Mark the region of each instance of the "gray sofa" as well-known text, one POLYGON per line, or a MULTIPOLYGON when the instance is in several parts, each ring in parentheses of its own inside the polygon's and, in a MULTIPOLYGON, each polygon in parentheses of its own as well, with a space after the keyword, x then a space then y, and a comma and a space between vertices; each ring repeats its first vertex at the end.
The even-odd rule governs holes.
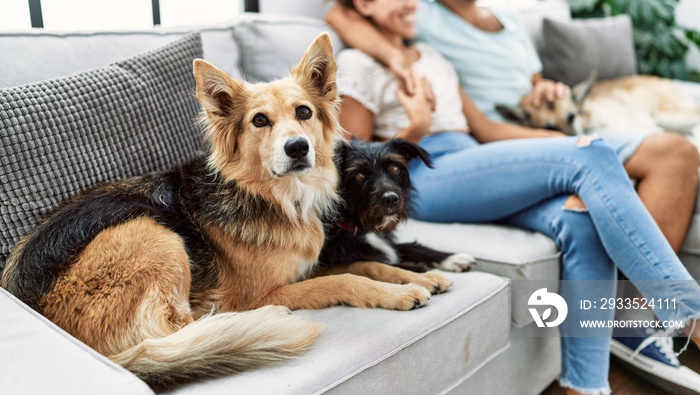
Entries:
MULTIPOLYGON (((182 387, 175 394, 307 394, 326 393, 349 394, 367 393, 376 394, 540 394, 559 373, 559 338, 530 336, 534 325, 525 305, 531 292, 545 285, 556 290, 559 273, 559 253, 553 241, 538 233, 494 225, 435 224, 410 221, 397 232, 401 240, 417 240, 437 248, 476 255, 479 271, 462 274, 448 274, 455 284, 449 293, 434 296, 426 308, 405 312, 338 307, 317 311, 295 311, 324 325, 323 334, 310 352, 288 363, 182 387)), ((200 32, 204 57, 232 75, 254 81, 268 80, 285 74, 316 35, 329 28, 318 19, 264 15, 245 15, 227 24, 189 29, 79 34, 39 33, 0 33, 0 183, 0 213, 6 226, 19 223, 20 207, 37 217, 61 199, 60 194, 48 195, 28 181, 9 179, 18 166, 32 166, 17 159, 9 149, 34 150, 33 142, 17 135, 36 132, 22 122, 35 115, 9 108, 10 93, 32 94, 38 80, 53 79, 41 88, 65 85, 64 75, 97 68, 158 48, 195 30, 200 32), (8 191, 14 183, 25 185, 27 202, 10 196, 8 191)), ((0 388, 13 394, 148 394, 152 391, 134 376, 77 341, 0 288, 0 388)), ((691 232, 683 250, 683 259, 693 268, 700 268, 700 214, 695 215, 691 232)), ((523 14, 536 40, 543 15, 567 19, 567 8, 556 1, 551 6, 523 14)), ((3 229, 2 264, 12 243, 30 227, 26 224, 3 229)), ((52 103, 72 122, 81 123, 84 112, 68 104, 52 103)), ((86 177, 97 166, 77 159, 75 178, 86 177)), ((193 113, 174 111, 178 123, 191 123, 193 113)), ((51 135, 54 121, 46 121, 43 133, 51 135)), ((151 125, 148 114, 139 114, 147 130, 151 125)), ((49 180, 40 181, 47 191, 56 186, 49 180)), ((164 144, 174 150, 181 150, 176 140, 164 144)), ((160 94, 144 89, 146 99, 160 94)), ((102 123, 119 122, 108 114, 102 123)), ((166 101, 156 112, 170 110, 166 101)), ((153 160, 154 170, 166 164, 153 160)), ((73 74, 71 81, 80 80, 83 74, 73 74)), ((343 44, 334 36, 337 51, 343 44)))

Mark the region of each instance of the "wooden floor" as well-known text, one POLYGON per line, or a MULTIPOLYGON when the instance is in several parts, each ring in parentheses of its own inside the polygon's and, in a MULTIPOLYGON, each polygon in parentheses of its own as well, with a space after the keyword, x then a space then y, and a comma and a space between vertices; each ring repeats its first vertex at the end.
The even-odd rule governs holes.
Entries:
MULTIPOLYGON (((644 374, 636 372, 631 369, 624 363, 615 358, 611 358, 611 368, 609 378, 613 395, 676 395, 680 393, 688 393, 693 394, 693 392, 681 392, 675 388, 663 387, 663 383, 653 383, 644 374)), ((700 372, 700 351, 691 344, 686 352, 679 357, 681 363, 697 372, 700 372)), ((565 391, 555 382, 540 395, 564 395, 565 391)), ((675 342, 675 350, 680 350, 684 344, 685 339, 678 338, 675 342)))

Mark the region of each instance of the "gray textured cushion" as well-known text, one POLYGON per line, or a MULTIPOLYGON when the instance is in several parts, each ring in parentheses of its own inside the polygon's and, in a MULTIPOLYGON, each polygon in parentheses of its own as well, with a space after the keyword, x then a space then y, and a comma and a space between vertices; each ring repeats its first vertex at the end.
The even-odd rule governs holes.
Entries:
POLYGON ((349 307, 336 307, 322 310, 293 312, 306 316, 323 325, 323 331, 317 342, 309 352, 297 359, 266 368, 186 386, 174 391, 173 395, 205 394, 209 395, 240 394, 349 394, 373 394, 392 395, 445 393, 471 376, 482 366, 503 352, 509 345, 509 288, 507 279, 485 273, 448 273, 454 284, 452 289, 442 295, 434 295, 426 307, 411 311, 392 311, 381 309, 361 309, 349 307))
POLYGON ((233 29, 233 34, 240 52, 241 68, 244 77, 249 81, 262 82, 278 79, 287 75, 290 69, 297 63, 304 52, 317 36, 323 32, 328 32, 332 38, 334 53, 338 53, 343 47, 342 42, 334 31, 321 20, 307 17, 257 14, 244 14, 233 29))
POLYGON ((4 394, 22 395, 47 394, 57 395, 132 394, 153 394, 146 384, 127 371, 78 341, 28 307, 0 287, 0 391, 4 394))
POLYGON ((199 107, 193 95, 195 86, 192 71, 192 60, 202 55, 200 35, 193 34, 157 50, 125 60, 104 68, 83 72, 62 78, 0 90, 0 268, 4 265, 10 249, 22 235, 34 227, 38 219, 54 209, 61 201, 97 183, 169 168, 192 157, 200 145, 199 134, 193 123, 199 107))
POLYGON ((396 233, 398 240, 406 242, 418 241, 430 247, 449 252, 469 253, 476 257, 478 262, 474 270, 488 272, 512 279, 511 305, 512 323, 517 327, 521 327, 534 321, 527 307, 529 296, 536 290, 544 286, 550 289, 558 289, 560 254, 554 242, 546 236, 540 233, 500 225, 432 223, 414 220, 410 220, 398 228, 396 233))
POLYGON ((231 23, 205 27, 187 27, 167 29, 158 28, 139 31, 110 31, 88 32, 54 32, 42 30, 17 32, 0 32, 0 74, 0 88, 36 82, 41 80, 60 77, 76 72, 103 67, 110 64, 147 51, 156 49, 196 31, 200 32, 205 60, 214 64, 233 76, 240 76, 238 65, 238 49, 232 36, 231 23))
POLYGON ((614 17, 593 19, 581 19, 568 22, 560 22, 546 18, 543 23, 544 50, 542 54, 543 74, 545 78, 563 82, 572 86, 584 80, 594 68, 598 71, 598 79, 603 80, 636 74, 636 59, 634 51, 631 20, 626 14, 614 17))

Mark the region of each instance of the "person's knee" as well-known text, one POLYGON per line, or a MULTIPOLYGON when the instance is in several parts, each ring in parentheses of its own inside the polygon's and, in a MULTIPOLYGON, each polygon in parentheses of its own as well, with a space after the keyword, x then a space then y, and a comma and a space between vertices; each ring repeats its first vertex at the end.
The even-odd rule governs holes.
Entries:
POLYGON ((632 177, 642 180, 655 174, 661 174, 665 177, 673 176, 688 182, 697 182, 698 174, 698 166, 700 166, 700 155, 696 146, 681 135, 674 133, 662 133, 649 136, 639 147, 624 166, 632 177))
POLYGON ((674 167, 677 170, 683 170, 697 172, 697 169, 700 164, 700 156, 698 152, 698 148, 691 142, 683 136, 673 133, 663 133, 653 137, 647 147, 649 158, 646 159, 652 161, 650 162, 660 166, 674 167))
POLYGON ((678 144, 674 145, 678 159, 683 163, 683 167, 697 177, 698 168, 700 165, 700 154, 697 146, 682 136, 677 136, 678 144))
POLYGON ((664 151, 683 155, 684 159, 698 161, 698 152, 697 147, 686 138, 676 133, 662 133, 658 140, 661 147, 664 151))

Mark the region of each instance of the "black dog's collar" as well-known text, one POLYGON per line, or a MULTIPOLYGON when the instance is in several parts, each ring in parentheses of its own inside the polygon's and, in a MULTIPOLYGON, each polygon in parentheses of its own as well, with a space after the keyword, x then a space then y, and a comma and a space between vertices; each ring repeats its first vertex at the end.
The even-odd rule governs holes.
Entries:
POLYGON ((357 225, 344 221, 342 221, 338 223, 338 227, 343 230, 347 232, 352 234, 353 236, 357 235, 360 231, 360 229, 357 225))

